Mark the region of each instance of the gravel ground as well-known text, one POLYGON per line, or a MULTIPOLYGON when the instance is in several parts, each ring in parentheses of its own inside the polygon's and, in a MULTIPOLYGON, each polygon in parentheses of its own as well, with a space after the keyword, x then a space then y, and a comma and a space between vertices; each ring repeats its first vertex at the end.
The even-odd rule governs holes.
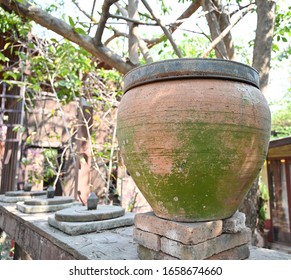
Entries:
POLYGON ((12 253, 13 251, 13 250, 11 251, 11 247, 12 241, 10 237, 6 234, 3 232, 1 233, 0 234, 0 260, 11 260, 13 259, 13 255, 10 254, 10 250, 12 253))

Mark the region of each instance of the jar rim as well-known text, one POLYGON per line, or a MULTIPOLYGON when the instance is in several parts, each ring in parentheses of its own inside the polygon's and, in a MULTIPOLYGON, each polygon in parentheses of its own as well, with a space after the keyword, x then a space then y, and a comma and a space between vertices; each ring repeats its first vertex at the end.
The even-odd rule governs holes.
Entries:
POLYGON ((259 74, 256 69, 244 63, 222 59, 200 58, 180 58, 178 59, 171 59, 159 61, 139 66, 129 71, 124 77, 124 85, 123 89, 124 93, 135 87, 149 83, 160 81, 180 79, 192 79, 203 78, 207 79, 211 78, 232 80, 247 83, 259 88, 259 74))

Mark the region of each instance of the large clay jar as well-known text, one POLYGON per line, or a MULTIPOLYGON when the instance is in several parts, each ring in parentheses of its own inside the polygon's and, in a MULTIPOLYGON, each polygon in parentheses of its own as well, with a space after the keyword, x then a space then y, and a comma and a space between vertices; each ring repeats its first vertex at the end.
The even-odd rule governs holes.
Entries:
POLYGON ((117 134, 123 160, 131 176, 157 216, 166 219, 185 222, 215 220, 230 217, 239 207, 254 180, 258 175, 267 153, 270 134, 270 111, 266 100, 259 89, 257 71, 245 64, 217 59, 174 59, 154 63, 139 67, 129 72, 124 78, 124 95, 119 107, 118 116, 117 134))

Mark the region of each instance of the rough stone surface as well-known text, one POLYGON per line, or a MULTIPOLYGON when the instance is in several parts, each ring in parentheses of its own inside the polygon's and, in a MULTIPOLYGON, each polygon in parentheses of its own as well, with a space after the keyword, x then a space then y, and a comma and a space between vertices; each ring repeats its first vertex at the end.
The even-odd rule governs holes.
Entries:
POLYGON ((9 203, 18 203, 16 202, 31 200, 32 198, 39 197, 45 197, 45 194, 47 194, 43 191, 33 191, 29 192, 19 191, 10 191, 12 192, 8 192, 4 195, 0 195, 0 202, 9 203))
POLYGON ((239 246, 222 252, 214 255, 206 259, 211 260, 241 260, 246 259, 249 257, 250 253, 249 246, 248 244, 244 244, 244 245, 239 246))
POLYGON ((226 233, 234 233, 239 232, 245 229, 246 227, 246 223, 245 225, 246 219, 246 217, 244 213, 240 212, 237 211, 232 217, 223 220, 223 232, 226 233))
POLYGON ((49 225, 58 229, 65 233, 69 234, 70 235, 78 235, 93 232, 97 232, 101 231, 120 227, 129 226, 133 225, 134 221, 134 213, 130 213, 128 212, 124 214, 126 215, 113 219, 96 221, 88 222, 66 222, 58 221, 53 217, 48 217, 48 221, 49 225))
POLYGON ((44 213, 57 211, 68 207, 71 207, 79 203, 80 202, 67 203, 55 205, 27 205, 23 203, 25 202, 17 202, 16 205, 17 210, 27 214, 44 213))
POLYGON ((75 202, 75 199, 71 197, 60 196, 56 196, 53 198, 44 198, 46 197, 40 198, 36 198, 29 200, 25 201, 24 204, 25 205, 37 206, 44 205, 57 205, 69 203, 75 202))
POLYGON ((160 251, 161 247, 161 243, 160 236, 155 234, 140 230, 135 228, 133 232, 133 238, 138 244, 155 251, 160 251))
POLYGON ((275 250, 266 249, 264 248, 260 248, 253 246, 251 246, 250 249, 250 257, 247 259, 252 260, 291 260, 291 254, 289 254, 275 250))
POLYGON ((246 244, 250 241, 251 237, 251 232, 248 228, 242 231, 234 234, 223 234, 217 237, 195 245, 186 245, 176 241, 163 237, 161 239, 161 251, 177 258, 186 260, 189 259, 195 259, 197 260, 202 259, 206 259, 214 255, 219 253, 241 245, 246 244))
POLYGON ((5 193, 5 196, 10 197, 23 197, 21 196, 30 197, 34 197, 44 195, 46 195, 46 192, 44 191, 25 191, 19 190, 21 191, 10 191, 5 193))
POLYGON ((155 251, 138 244, 137 246, 138 258, 141 260, 178 260, 178 259, 172 256, 166 254, 160 251, 155 251))
POLYGON ((136 214, 135 219, 135 224, 136 228, 149 232, 157 234, 168 238, 172 240, 178 241, 184 244, 197 244, 213 238, 219 236, 222 232, 222 221, 220 220, 206 222, 186 223, 178 222, 162 219, 158 217, 152 212, 136 214))
POLYGON ((125 213, 125 209, 119 206, 99 205, 96 210, 88 210, 86 206, 79 205, 79 206, 64 209, 59 211, 55 213, 55 218, 57 221, 70 222, 90 222, 94 221, 111 219, 116 218, 123 216, 125 213))

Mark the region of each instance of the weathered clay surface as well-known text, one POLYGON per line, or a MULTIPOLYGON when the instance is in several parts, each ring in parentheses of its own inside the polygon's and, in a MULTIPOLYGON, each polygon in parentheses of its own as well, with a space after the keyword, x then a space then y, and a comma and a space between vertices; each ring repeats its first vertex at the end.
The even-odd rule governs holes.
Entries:
POLYGON ((119 107, 118 122, 118 138, 124 161, 132 177, 157 216, 167 219, 179 221, 203 221, 227 218, 234 214, 253 181, 259 173, 267 152, 270 133, 270 113, 267 102, 259 90, 255 86, 240 82, 220 79, 198 79, 182 79, 154 82, 134 87, 126 92, 119 107))

